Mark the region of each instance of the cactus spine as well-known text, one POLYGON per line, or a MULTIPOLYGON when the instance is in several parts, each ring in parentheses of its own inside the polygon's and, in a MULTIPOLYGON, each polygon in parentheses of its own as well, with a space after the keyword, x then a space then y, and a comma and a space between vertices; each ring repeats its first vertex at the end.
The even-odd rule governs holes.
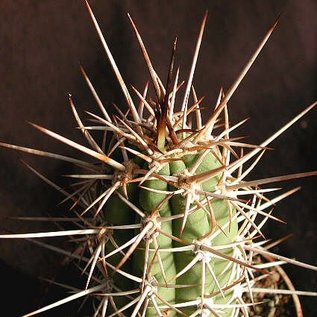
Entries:
MULTIPOLYGON (((201 26, 190 72, 179 111, 176 111, 176 94, 182 94, 182 85, 179 81, 179 71, 174 71, 176 40, 173 46, 166 84, 162 83, 154 69, 141 37, 131 17, 129 17, 147 65, 155 93, 150 99, 147 85, 142 93, 135 89, 138 105, 136 106, 116 64, 90 7, 86 1, 88 10, 127 102, 129 111, 110 116, 100 100, 85 70, 81 66, 81 71, 97 102, 102 114, 89 114, 94 121, 93 125, 87 126, 80 119, 71 96, 69 100, 76 121, 90 147, 83 146, 38 125, 33 126, 48 135, 92 157, 94 161, 88 162, 59 155, 2 143, 3 146, 71 162, 82 169, 82 173, 67 176, 81 180, 75 193, 69 193, 55 185, 37 172, 42 178, 58 189, 72 202, 80 221, 78 228, 47 233, 12 235, 2 235, 3 238, 59 236, 82 237, 79 241, 85 251, 81 258, 75 254, 67 253, 74 260, 79 259, 86 280, 84 289, 57 302, 26 315, 31 316, 84 296, 95 297, 94 316, 211 316, 232 317, 241 314, 248 316, 249 304, 244 302, 243 293, 250 293, 256 280, 255 271, 263 277, 268 273, 253 260, 255 255, 267 255, 278 258, 267 249, 261 230, 267 220, 277 219, 270 213, 272 205, 293 193, 296 189, 281 194, 269 201, 264 194, 275 189, 260 189, 260 185, 296 178, 316 175, 315 171, 250 181, 245 180, 269 144, 316 105, 315 102, 257 147, 230 138, 230 133, 244 122, 229 127, 227 103, 253 63, 268 39, 276 24, 267 33, 236 81, 227 92, 220 91, 214 110, 203 124, 203 110, 203 100, 197 98, 193 85, 193 76, 207 18, 206 14, 201 26), (104 142, 99 146, 91 134, 94 130, 103 132, 104 142), (251 162, 251 166, 244 170, 243 165, 251 162)), ((282 257, 284 261, 316 270, 316 267, 282 257)), ((266 267, 274 266, 277 262, 271 262, 266 267)))

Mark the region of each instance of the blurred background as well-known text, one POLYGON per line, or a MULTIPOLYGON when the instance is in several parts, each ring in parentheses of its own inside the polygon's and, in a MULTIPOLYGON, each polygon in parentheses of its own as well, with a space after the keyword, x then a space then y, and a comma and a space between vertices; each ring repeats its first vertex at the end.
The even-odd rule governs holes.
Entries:
MULTIPOLYGON (((263 51, 229 103, 230 122, 234 124, 245 118, 251 118, 237 133, 251 143, 260 143, 317 98, 317 2, 313 0, 254 0, 138 1, 134 0, 108 1, 95 0, 90 2, 126 83, 132 84, 141 91, 149 77, 132 29, 127 17, 129 11, 137 25, 157 71, 165 83, 172 44, 176 35, 179 39, 175 64, 180 66, 182 80, 187 78, 198 32, 204 13, 208 10, 208 20, 193 84, 199 96, 205 96, 205 104, 214 106, 220 88, 228 89, 271 25, 280 16, 278 25, 263 51)), ((83 0, 0 0, 0 141, 81 157, 80 153, 65 146, 36 131, 27 122, 37 123, 77 141, 82 141, 68 103, 67 94, 72 93, 80 114, 87 110, 99 111, 79 71, 79 64, 84 66, 101 98, 110 110, 112 103, 125 107, 121 92, 95 32, 83 0)), ((50 179, 63 184, 62 174, 68 173, 73 167, 63 162, 35 157, 0 148, 0 232, 23 232, 55 228, 45 223, 13 220, 9 217, 58 215, 68 213, 66 206, 58 205, 62 197, 25 167, 21 159, 37 169, 50 179)), ((51 297, 61 298, 41 278, 62 279, 68 270, 62 264, 63 258, 30 242, 29 241, 0 241, 1 310, 9 317, 21 315, 43 304, 51 297)), ((275 215, 286 221, 287 225, 271 223, 265 230, 268 237, 279 238, 290 233, 294 236, 273 251, 317 266, 317 238, 316 177, 280 184, 285 190, 299 186, 301 190, 276 206, 275 215)), ((317 170, 317 113, 315 108, 271 145, 275 149, 268 152, 249 178, 253 179, 313 170, 317 170)), ((317 291, 317 273, 288 266, 286 270, 292 278, 297 289, 317 291)), ((317 298, 303 298, 303 308, 306 317, 317 316, 317 298)), ((44 316, 66 316, 66 312, 54 311, 44 316)))

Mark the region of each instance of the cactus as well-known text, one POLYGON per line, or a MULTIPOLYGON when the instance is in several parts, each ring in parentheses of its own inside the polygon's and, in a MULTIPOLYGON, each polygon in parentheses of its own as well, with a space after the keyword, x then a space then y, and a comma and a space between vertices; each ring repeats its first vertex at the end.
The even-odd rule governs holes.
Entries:
MULTIPOLYGON (((73 163, 81 172, 67 176, 77 180, 74 192, 69 193, 30 167, 40 177, 65 195, 67 201, 71 201, 76 221, 70 220, 74 228, 44 233, 4 234, 0 238, 32 238, 65 236, 78 243, 82 255, 54 247, 59 252, 78 262, 82 270, 81 278, 85 278, 84 288, 56 302, 25 315, 32 316, 85 296, 94 297, 93 316, 213 316, 230 317, 242 315, 248 316, 252 305, 245 302, 243 294, 270 291, 253 287, 257 280, 267 276, 267 269, 276 266, 282 261, 317 271, 314 266, 273 254, 261 231, 268 220, 279 220, 270 213, 272 205, 296 192, 297 188, 281 194, 270 200, 265 195, 276 188, 259 188, 263 185, 302 177, 315 176, 317 172, 308 172, 247 181, 247 177, 266 150, 267 146, 314 107, 317 103, 313 103, 261 144, 254 146, 230 137, 230 133, 241 125, 244 121, 230 127, 227 104, 272 33, 276 22, 269 30, 237 79, 226 93, 222 89, 213 111, 203 105, 203 98, 199 99, 193 86, 193 77, 208 14, 203 18, 189 75, 184 88, 179 79, 179 69, 175 71, 175 55, 177 40, 173 43, 169 68, 165 84, 155 71, 139 32, 131 17, 130 21, 146 63, 154 90, 154 96, 148 96, 148 84, 142 93, 133 87, 138 105, 133 99, 125 83, 90 7, 86 1, 88 10, 127 103, 127 112, 119 110, 112 116, 107 112, 83 67, 81 71, 101 111, 100 115, 88 113, 93 122, 89 127, 83 123, 76 109, 72 96, 68 96, 70 105, 78 126, 90 147, 84 146, 39 125, 31 124, 38 130, 90 156, 92 160, 86 161, 65 156, 5 143, 0 146, 73 163), (271 257, 274 261, 261 264, 255 262, 256 256, 271 257), (99 145, 93 136, 92 131, 101 131, 104 140, 99 145), (176 96, 182 96, 182 101, 177 111, 176 96), (204 124, 204 111, 208 117, 204 124)), ((314 292, 282 291, 284 292, 317 296, 314 292)))

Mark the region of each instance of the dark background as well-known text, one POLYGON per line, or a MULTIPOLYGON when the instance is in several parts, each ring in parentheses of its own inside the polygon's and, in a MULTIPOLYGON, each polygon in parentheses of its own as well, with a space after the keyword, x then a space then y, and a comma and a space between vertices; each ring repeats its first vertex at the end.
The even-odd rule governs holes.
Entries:
MULTIPOLYGON (((181 66, 181 78, 186 80, 201 20, 207 8, 209 15, 194 82, 198 95, 206 97, 207 103, 213 105, 221 85, 227 90, 278 15, 282 14, 278 26, 253 67, 229 103, 230 115, 233 124, 247 117, 252 118, 238 131, 251 143, 259 143, 311 103, 317 99, 317 2, 313 0, 284 1, 280 0, 168 1, 96 1, 90 2, 126 82, 134 85, 141 90, 149 77, 126 15, 129 11, 137 24, 159 75, 165 80, 172 42, 178 36, 177 64, 181 66)), ((72 92, 80 112, 97 108, 79 72, 79 64, 84 65, 104 103, 110 106, 112 102, 123 105, 123 99, 82 0, 0 0, 0 141, 76 156, 80 154, 35 131, 26 121, 38 123, 75 140, 81 141, 79 132, 74 129, 76 125, 68 105, 67 93, 72 92)), ((47 224, 8 220, 7 216, 36 216, 66 212, 66 207, 57 206, 61 196, 33 174, 19 161, 21 157, 52 180, 63 181, 58 176, 73 168, 65 163, 21 154, 0 148, 0 215, 1 231, 23 232, 47 229, 47 224)), ((64 270, 61 266, 62 258, 29 242, 21 241, 0 241, 1 315, 14 316, 29 311, 43 302, 43 295, 52 293, 39 278, 59 278, 64 270)), ((267 236, 276 238, 293 232, 293 238, 274 251, 317 265, 317 217, 315 199, 316 177, 282 184, 285 190, 301 185, 303 189, 276 206, 275 214, 286 221, 288 225, 274 224, 266 228, 267 236)), ((316 170, 317 150, 316 139, 317 129, 316 110, 313 110, 272 144, 274 150, 266 154, 249 179, 306 171, 316 170)), ((287 270, 298 289, 317 291, 317 273, 288 266, 287 270)), ((306 317, 317 316, 317 298, 303 298, 303 307, 306 317)), ((66 314, 54 311, 51 316, 66 314)))

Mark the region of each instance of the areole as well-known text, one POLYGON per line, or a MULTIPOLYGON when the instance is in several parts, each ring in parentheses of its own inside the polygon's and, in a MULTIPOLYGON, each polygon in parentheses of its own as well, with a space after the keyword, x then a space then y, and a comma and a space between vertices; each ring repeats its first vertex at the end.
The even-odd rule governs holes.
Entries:
POLYGON ((203 105, 203 98, 199 99, 193 86, 193 78, 208 14, 203 17, 186 85, 179 81, 179 70, 174 70, 176 41, 173 43, 166 84, 161 81, 154 68, 137 27, 129 15, 130 20, 150 75, 155 96, 149 96, 149 84, 141 92, 134 88, 138 104, 133 100, 90 6, 86 0, 88 11, 127 103, 127 111, 111 115, 107 112, 83 67, 81 71, 97 103, 102 115, 89 114, 92 123, 84 124, 77 111, 72 96, 68 95, 70 105, 78 126, 89 146, 84 146, 48 129, 32 124, 37 129, 55 139, 88 155, 91 159, 83 160, 5 143, 0 143, 4 147, 71 162, 81 169, 80 173, 67 176, 76 180, 74 193, 68 192, 40 175, 48 183, 63 193, 72 204, 72 210, 78 219, 73 228, 51 232, 0 235, 1 238, 33 238, 67 236, 71 241, 75 239, 84 251, 81 256, 58 248, 54 250, 80 261, 85 287, 58 301, 25 315, 32 316, 86 296, 94 297, 93 316, 217 316, 225 317, 248 316, 252 307, 263 303, 246 303, 242 295, 264 291, 254 286, 259 279, 264 279, 269 275, 267 269, 275 267, 285 280, 290 290, 265 289, 266 292, 286 293, 293 296, 297 305, 297 295, 317 296, 315 292, 296 291, 279 266, 283 263, 289 263, 317 271, 317 267, 274 254, 261 231, 268 220, 280 220, 271 213, 271 207, 279 201, 296 192, 298 188, 282 193, 271 199, 266 198, 266 193, 276 191, 276 188, 260 188, 260 186, 302 177, 317 176, 317 171, 279 176, 255 180, 245 180, 266 150, 267 146, 317 105, 315 101, 271 136, 258 145, 246 144, 230 136, 244 121, 232 126, 229 125, 228 102, 254 62, 276 26, 277 21, 268 31, 232 86, 225 92, 221 89, 213 111, 203 105), (104 141, 99 145, 93 135, 100 131, 104 141), (263 265, 254 260, 259 255, 267 261, 263 265), (205 124, 203 112, 210 113, 205 124), (177 104, 178 96, 182 96, 181 104, 177 104))

